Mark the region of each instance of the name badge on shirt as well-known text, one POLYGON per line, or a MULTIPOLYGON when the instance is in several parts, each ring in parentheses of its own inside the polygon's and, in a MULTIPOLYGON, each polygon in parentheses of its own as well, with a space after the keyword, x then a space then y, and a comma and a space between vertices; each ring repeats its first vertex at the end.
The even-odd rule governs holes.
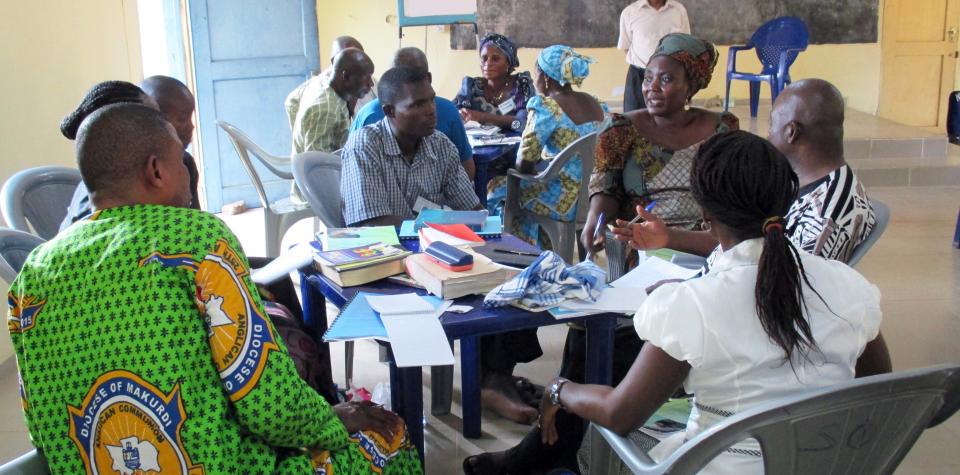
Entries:
POLYGON ((515 110, 515 105, 513 100, 511 99, 500 104, 496 107, 501 115, 506 115, 510 113, 515 110))

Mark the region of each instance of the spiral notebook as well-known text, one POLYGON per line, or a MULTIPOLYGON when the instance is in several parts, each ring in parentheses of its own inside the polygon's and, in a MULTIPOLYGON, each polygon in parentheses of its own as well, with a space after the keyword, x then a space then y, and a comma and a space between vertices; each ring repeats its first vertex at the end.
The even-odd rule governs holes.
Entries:
MULTIPOLYGON (((349 341, 363 339, 373 339, 388 340, 387 331, 380 317, 373 309, 367 300, 367 296, 380 296, 384 294, 360 291, 342 307, 338 316, 329 326, 323 337, 323 341, 327 342, 338 341, 349 341)), ((434 296, 422 296, 436 309, 444 303, 442 299, 434 296)))
MULTIPOLYGON (((502 229, 502 222, 500 216, 488 216, 485 221, 483 226, 476 234, 485 239, 492 238, 497 238, 501 237, 502 229)), ((419 235, 415 226, 415 220, 405 220, 401 225, 399 236, 399 240, 410 240, 419 239, 419 235)))

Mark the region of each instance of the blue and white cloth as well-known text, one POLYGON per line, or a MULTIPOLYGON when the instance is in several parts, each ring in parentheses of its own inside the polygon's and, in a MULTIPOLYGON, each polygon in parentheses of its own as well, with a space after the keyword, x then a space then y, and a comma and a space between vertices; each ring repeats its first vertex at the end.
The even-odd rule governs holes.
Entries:
POLYGON ((605 280, 606 272, 591 261, 586 261, 570 267, 558 255, 551 251, 545 251, 533 263, 514 278, 490 291, 484 299, 484 307, 501 307, 517 301, 524 306, 535 309, 553 307, 568 299, 580 299, 593 302, 600 296, 602 288, 606 287, 605 280))

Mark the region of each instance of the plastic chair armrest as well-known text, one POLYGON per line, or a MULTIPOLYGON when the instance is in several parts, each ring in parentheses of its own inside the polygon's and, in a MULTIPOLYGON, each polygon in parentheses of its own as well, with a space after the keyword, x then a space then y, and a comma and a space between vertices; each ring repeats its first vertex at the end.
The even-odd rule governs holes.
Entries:
POLYGON ((293 180, 293 175, 291 171, 282 169, 277 167, 291 166, 292 162, 288 157, 276 157, 268 154, 261 150, 257 150, 256 156, 264 166, 268 168, 270 172, 279 177, 285 179, 293 180))
POLYGON ((736 56, 737 52, 742 51, 753 49, 753 45, 734 45, 729 47, 727 66, 727 73, 736 72, 736 56))
MULTIPOLYGON (((650 458, 650 456, 636 445, 633 441, 595 423, 591 423, 590 428, 598 435, 602 436, 611 450, 617 454, 617 455, 629 469, 635 473, 646 473, 654 470, 658 464, 650 458)), ((593 462, 593 454, 591 454, 591 462, 593 462)))
POLYGON ((781 51, 778 64, 777 76, 778 86, 781 91, 783 87, 783 82, 786 77, 788 66, 788 56, 792 53, 797 53, 805 50, 806 46, 802 48, 788 48, 781 51))
POLYGON ((526 174, 512 168, 507 171, 508 176, 517 178, 522 181, 526 181, 541 182, 540 177, 543 173, 537 175, 531 174, 526 174))

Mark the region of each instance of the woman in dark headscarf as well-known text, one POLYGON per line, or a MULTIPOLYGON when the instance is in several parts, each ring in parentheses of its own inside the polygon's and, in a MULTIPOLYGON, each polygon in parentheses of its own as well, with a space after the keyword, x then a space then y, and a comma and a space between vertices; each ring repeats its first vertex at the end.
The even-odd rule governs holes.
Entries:
POLYGON ((514 73, 519 64, 516 46, 505 36, 494 33, 488 33, 480 40, 479 51, 482 77, 465 77, 454 102, 460 110, 463 120, 495 125, 507 130, 522 131, 526 121, 526 103, 535 93, 532 78, 528 72, 514 73))
POLYGON ((687 34, 675 33, 663 37, 648 64, 643 83, 643 93, 647 108, 620 115, 614 113, 611 126, 599 136, 595 165, 589 184, 590 210, 580 241, 590 253, 603 247, 603 232, 594 240, 595 227, 617 219, 632 219, 637 206, 645 207, 656 200, 655 212, 669 225, 691 228, 699 223, 699 211, 689 192, 689 177, 692 160, 700 144, 717 133, 738 129, 738 118, 727 112, 715 112, 689 106, 692 97, 709 84, 718 57, 713 44, 687 34), (605 216, 604 223, 597 223, 600 215, 605 216))

